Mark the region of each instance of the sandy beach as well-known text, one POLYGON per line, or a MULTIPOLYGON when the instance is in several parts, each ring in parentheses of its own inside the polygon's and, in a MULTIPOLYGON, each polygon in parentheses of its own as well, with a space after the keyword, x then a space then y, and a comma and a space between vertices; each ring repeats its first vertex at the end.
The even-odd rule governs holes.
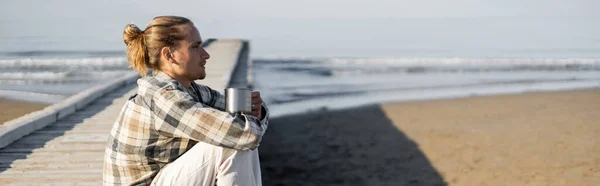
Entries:
POLYGON ((557 92, 531 93, 512 95, 474 97, 457 99, 394 103, 367 106, 335 111, 325 111, 275 118, 271 120, 269 129, 260 147, 262 174, 265 185, 596 185, 600 184, 600 89, 557 92))
POLYGON ((17 118, 26 114, 32 112, 45 108, 49 104, 30 102, 13 100, 0 98, 0 111, 0 126, 4 123, 13 119, 17 118))

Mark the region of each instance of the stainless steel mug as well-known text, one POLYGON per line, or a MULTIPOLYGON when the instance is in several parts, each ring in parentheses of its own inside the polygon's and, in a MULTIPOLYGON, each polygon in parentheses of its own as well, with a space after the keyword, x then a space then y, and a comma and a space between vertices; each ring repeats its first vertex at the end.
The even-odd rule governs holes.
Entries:
POLYGON ((251 89, 245 88, 226 88, 225 90, 226 104, 226 111, 230 113, 239 113, 241 112, 248 113, 252 111, 251 98, 251 89))

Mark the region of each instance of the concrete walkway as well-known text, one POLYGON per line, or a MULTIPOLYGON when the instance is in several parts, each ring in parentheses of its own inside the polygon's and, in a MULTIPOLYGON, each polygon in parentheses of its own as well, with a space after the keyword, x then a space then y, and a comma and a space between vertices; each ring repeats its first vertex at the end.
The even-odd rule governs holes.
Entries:
MULTIPOLYGON (((102 170, 105 144, 111 128, 124 103, 136 90, 136 84, 132 83, 119 88, 112 92, 101 97, 82 109, 46 127, 25 136, 0 150, 0 185, 102 185, 102 170)), ((240 40, 219 40, 210 44, 206 49, 212 55, 206 66, 208 74, 206 79, 196 82, 210 86, 221 92, 228 84, 242 47, 245 43, 240 40)))

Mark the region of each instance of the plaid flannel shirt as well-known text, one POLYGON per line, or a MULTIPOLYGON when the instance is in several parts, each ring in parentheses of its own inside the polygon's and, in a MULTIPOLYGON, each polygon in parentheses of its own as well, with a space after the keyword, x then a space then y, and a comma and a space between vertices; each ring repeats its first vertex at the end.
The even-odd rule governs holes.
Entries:
POLYGON ((160 72, 156 75, 141 78, 137 81, 138 85, 137 94, 131 97, 124 105, 111 131, 107 146, 105 150, 103 177, 104 185, 149 185, 162 167, 175 160, 199 141, 219 146, 241 150, 256 149, 267 128, 269 111, 264 106, 262 109, 264 118, 260 122, 256 117, 244 114, 230 114, 225 111, 225 99, 222 94, 205 86, 192 83, 190 91, 164 73, 160 72))

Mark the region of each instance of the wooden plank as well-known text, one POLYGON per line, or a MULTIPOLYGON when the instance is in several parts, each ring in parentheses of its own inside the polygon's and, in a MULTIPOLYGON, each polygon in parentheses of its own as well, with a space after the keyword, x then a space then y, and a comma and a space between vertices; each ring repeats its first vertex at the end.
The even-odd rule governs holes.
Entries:
POLYGON ((18 162, 27 162, 31 163, 36 162, 34 163, 45 162, 57 162, 64 161, 65 163, 70 162, 76 162, 103 161, 103 153, 98 153, 96 156, 86 157, 61 156, 58 156, 59 154, 56 156, 44 156, 43 158, 35 155, 31 155, 31 159, 29 156, 17 155, 0 155, 0 162, 8 162, 12 161, 13 163, 18 162), (25 158, 29 158, 30 159, 23 159, 25 158), (100 155, 102 156, 97 156, 100 155))
POLYGON ((40 183, 44 183, 44 184, 53 182, 58 183, 74 183, 75 185, 79 185, 79 183, 88 182, 93 182, 95 183, 102 182, 102 174, 83 174, 73 175, 63 174, 51 175, 53 174, 47 175, 43 175, 27 174, 22 176, 14 175, 2 175, 2 179, 0 179, 0 185, 6 185, 10 183, 30 183, 33 185, 40 185, 40 183))
POLYGON ((63 162, 51 162, 33 163, 29 162, 25 163, 16 163, 8 165, 0 163, 0 167, 9 168, 9 167, 18 170, 42 170, 63 169, 87 169, 92 168, 101 169, 103 165, 103 163, 94 161, 94 162, 85 163, 71 164, 66 164, 63 162))
MULTIPOLYGON (((0 167, 8 167, 16 169, 25 168, 29 166, 33 167, 45 165, 54 167, 62 165, 71 164, 92 165, 100 165, 102 164, 102 160, 98 159, 92 159, 88 160, 84 159, 70 160, 44 160, 28 161, 25 159, 18 159, 20 160, 15 160, 11 162, 4 162, 0 163, 0 167)), ((100 166, 93 166, 96 167, 102 167, 100 166)))
POLYGON ((14 175, 14 177, 24 177, 29 176, 33 177, 37 176, 50 177, 49 175, 56 176, 73 175, 82 176, 89 175, 92 177, 98 177, 98 175, 102 176, 102 169, 66 169, 44 170, 26 170, 8 169, 0 174, 4 176, 9 175, 14 175))
POLYGON ((5 186, 36 186, 41 184, 38 184, 41 183, 45 183, 42 185, 49 186, 97 186, 102 185, 102 181, 84 180, 75 180, 78 182, 66 182, 63 178, 63 180, 58 179, 52 180, 47 179, 43 180, 39 180, 38 178, 39 182, 39 183, 36 183, 32 183, 30 179, 22 178, 24 179, 11 179, 4 181, 5 180, 0 180, 0 185, 5 186))
MULTIPOLYGON (((106 144, 101 143, 83 144, 73 143, 75 144, 70 144, 67 146, 62 145, 58 144, 49 144, 42 146, 48 148, 64 149, 69 148, 73 150, 74 151, 78 150, 95 149, 104 149, 105 145, 106 144)), ((20 141, 17 142, 12 144, 11 143, 11 148, 32 148, 31 144, 28 144, 24 142, 20 141)), ((2 150, 0 150, 1 154, 2 150)))
POLYGON ((92 145, 72 146, 62 146, 50 148, 42 148, 20 147, 6 148, 0 150, 0 155, 1 153, 12 152, 55 152, 59 153, 64 152, 71 152, 76 151, 80 152, 85 151, 96 152, 96 151, 100 152, 104 152, 104 148, 105 146, 103 143, 101 148, 97 145, 92 145))

